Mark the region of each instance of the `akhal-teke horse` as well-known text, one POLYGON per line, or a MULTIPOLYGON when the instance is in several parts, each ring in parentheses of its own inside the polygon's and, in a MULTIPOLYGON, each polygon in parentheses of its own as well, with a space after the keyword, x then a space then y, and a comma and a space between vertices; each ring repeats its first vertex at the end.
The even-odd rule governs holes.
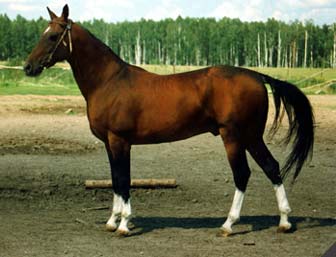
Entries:
POLYGON ((190 72, 170 75, 158 75, 127 63, 120 58, 107 46, 85 29, 68 18, 70 9, 65 4, 60 18, 48 8, 51 19, 46 29, 24 65, 24 70, 27 76, 37 76, 46 68, 65 60, 70 64, 74 77, 87 104, 87 115, 92 133, 104 143, 110 164, 114 195, 112 213, 106 225, 107 229, 127 236, 130 232, 128 225, 131 215, 130 192, 130 153, 132 145, 161 143, 185 139, 199 134, 209 132, 222 138, 232 172, 236 189, 228 216, 221 228, 222 234, 226 236, 232 234, 232 225, 238 221, 247 185, 251 172, 247 162, 246 151, 250 154, 273 184, 280 214, 279 231, 285 232, 291 229, 291 224, 288 220, 288 215, 291 209, 286 196, 283 181, 290 171, 294 169, 293 180, 297 178, 304 163, 312 153, 314 138, 314 119, 311 104, 305 95, 294 85, 248 69, 226 66, 214 66, 190 72), (269 151, 263 139, 268 112, 268 94, 265 84, 269 84, 273 94, 275 106, 275 116, 271 132, 275 133, 281 121, 280 109, 283 105, 288 117, 289 125, 286 143, 292 142, 292 149, 282 169, 269 151))

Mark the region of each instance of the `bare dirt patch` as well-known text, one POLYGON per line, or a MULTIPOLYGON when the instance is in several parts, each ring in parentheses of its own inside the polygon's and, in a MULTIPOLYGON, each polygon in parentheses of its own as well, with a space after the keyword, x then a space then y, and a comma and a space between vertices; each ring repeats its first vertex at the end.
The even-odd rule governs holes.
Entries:
MULTIPOLYGON (((241 221, 234 227, 236 233, 230 238, 217 237, 218 228, 223 224, 230 207, 234 190, 231 174, 221 140, 208 134, 175 143, 132 147, 132 178, 176 178, 179 185, 177 189, 132 190, 133 224, 132 237, 120 238, 104 230, 104 225, 110 214, 110 209, 91 211, 86 209, 93 207, 111 207, 112 190, 84 190, 84 179, 109 179, 109 168, 103 145, 91 135, 85 113, 85 104, 82 97, 29 96, 0 96, 0 256, 189 256, 321 256, 335 241, 336 179, 335 175, 336 165, 335 155, 336 145, 335 127, 336 123, 336 96, 311 96, 317 122, 314 158, 303 170, 296 185, 290 190, 287 182, 289 200, 293 210, 291 220, 296 230, 289 234, 277 234, 276 230, 279 217, 272 187, 258 166, 250 159, 252 174, 243 208, 241 221)), ((279 145, 280 136, 268 143, 273 154, 280 162, 284 161, 287 151, 279 145)), ((283 135, 286 131, 282 128, 279 135, 283 135)))

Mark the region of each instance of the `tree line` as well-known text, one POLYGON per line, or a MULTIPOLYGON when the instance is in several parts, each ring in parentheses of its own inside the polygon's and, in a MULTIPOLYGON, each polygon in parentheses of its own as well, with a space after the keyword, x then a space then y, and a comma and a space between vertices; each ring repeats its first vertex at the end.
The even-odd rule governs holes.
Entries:
MULTIPOLYGON (((108 23, 101 19, 94 19, 90 21, 85 21, 80 24, 113 49, 121 58, 130 63, 138 64, 197 65, 208 65, 227 64, 239 66, 278 67, 336 67, 336 24, 328 25, 317 25, 310 21, 303 22, 297 21, 287 23, 273 19, 269 19, 265 22, 244 22, 238 19, 224 18, 217 20, 213 18, 183 18, 179 17, 175 19, 166 19, 159 21, 147 20, 143 19, 139 21, 130 22, 108 23)), ((15 19, 11 19, 5 14, 0 14, 0 60, 25 59, 40 37, 49 22, 41 17, 35 20, 28 20, 19 15, 15 19)))

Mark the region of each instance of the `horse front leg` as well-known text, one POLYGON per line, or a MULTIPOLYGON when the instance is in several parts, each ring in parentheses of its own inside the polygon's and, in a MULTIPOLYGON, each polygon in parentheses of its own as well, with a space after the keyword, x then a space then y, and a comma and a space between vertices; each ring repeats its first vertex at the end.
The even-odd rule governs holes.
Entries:
POLYGON ((113 231, 117 230, 120 235, 129 235, 128 223, 131 215, 130 192, 130 145, 123 139, 109 132, 108 143, 106 144, 106 148, 110 164, 111 170, 112 181, 114 193, 113 205, 112 212, 111 216, 106 225, 106 229, 109 231, 113 231), (119 226, 116 224, 120 216, 121 220, 119 226))

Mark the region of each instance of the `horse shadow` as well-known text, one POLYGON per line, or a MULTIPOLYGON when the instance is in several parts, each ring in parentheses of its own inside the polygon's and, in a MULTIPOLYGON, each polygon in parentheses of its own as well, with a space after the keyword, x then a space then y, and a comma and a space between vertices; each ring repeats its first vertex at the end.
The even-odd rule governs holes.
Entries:
MULTIPOLYGON (((190 218, 170 217, 138 217, 140 216, 132 218, 132 222, 136 228, 132 232, 132 236, 144 234, 151 232, 158 229, 172 228, 193 229, 207 229, 220 228, 226 219, 222 218, 212 217, 190 218)), ((279 216, 267 216, 262 215, 258 216, 242 216, 237 224, 240 224, 252 226, 252 229, 233 233, 232 236, 250 233, 251 232, 260 231, 278 226, 279 216)), ((301 217, 297 216, 291 216, 290 221, 292 224, 292 229, 287 233, 293 233, 297 230, 298 226, 301 228, 328 227, 336 226, 336 220, 332 218, 301 217)))

